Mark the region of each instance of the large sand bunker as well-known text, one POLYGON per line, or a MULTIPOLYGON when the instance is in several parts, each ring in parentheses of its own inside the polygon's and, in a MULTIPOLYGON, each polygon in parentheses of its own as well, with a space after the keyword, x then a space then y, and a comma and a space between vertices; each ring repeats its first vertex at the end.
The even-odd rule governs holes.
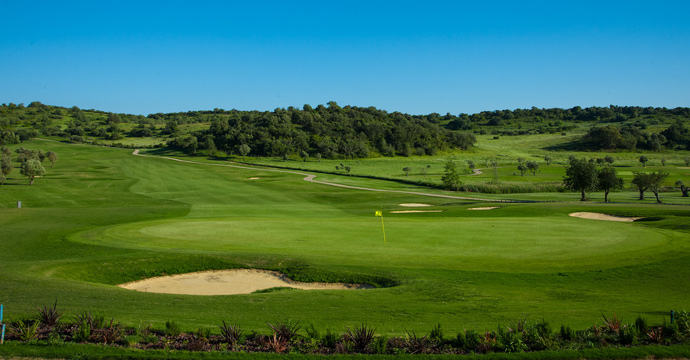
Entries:
POLYGON ((398 205, 402 207, 425 207, 434 206, 430 204, 418 203, 402 203, 398 205))
POLYGON ((256 291, 279 287, 287 287, 306 290, 336 290, 359 289, 370 289, 375 287, 367 284, 317 283, 303 283, 290 280, 283 274, 273 271, 246 269, 236 269, 234 270, 206 271, 153 278, 117 285, 122 288, 146 292, 174 294, 197 295, 226 295, 249 294, 256 291))
POLYGON ((574 213, 570 213, 569 216, 588 219, 601 220, 611 221, 626 222, 632 222, 639 219, 642 219, 642 217, 627 217, 610 215, 598 213, 586 212, 576 212, 574 213))

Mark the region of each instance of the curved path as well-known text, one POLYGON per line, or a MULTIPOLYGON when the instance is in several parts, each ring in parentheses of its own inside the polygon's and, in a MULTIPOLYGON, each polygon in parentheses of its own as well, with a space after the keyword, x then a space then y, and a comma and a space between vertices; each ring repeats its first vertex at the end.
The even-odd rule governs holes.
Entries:
MULTIPOLYGON (((282 173, 294 174, 304 176, 303 180, 308 182, 337 187, 357 190, 381 192, 395 193, 415 195, 450 199, 491 202, 516 203, 535 202, 537 201, 509 200, 491 199, 457 196, 451 195, 435 194, 411 191, 379 189, 346 185, 315 180, 316 175, 297 171, 273 169, 264 167, 258 168, 250 166, 235 165, 229 164, 213 164, 179 159, 170 157, 146 155, 139 154, 139 149, 135 149, 132 155, 144 157, 157 158, 187 163, 214 166, 219 166, 243 169, 268 171, 282 173)), ((475 175, 478 174, 476 168, 475 175)))

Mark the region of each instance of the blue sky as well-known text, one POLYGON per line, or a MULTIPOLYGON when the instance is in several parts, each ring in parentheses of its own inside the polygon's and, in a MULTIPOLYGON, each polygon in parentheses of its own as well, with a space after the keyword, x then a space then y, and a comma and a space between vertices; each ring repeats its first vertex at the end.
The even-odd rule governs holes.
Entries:
POLYGON ((677 107, 690 107, 690 1, 675 1, 273 1, 4 1, 0 5, 4 17, 0 24, 0 103, 41 101, 45 104, 138 114, 214 109, 271 110, 280 107, 324 104, 332 100, 343 105, 368 106, 414 114, 441 113, 454 114, 516 108, 626 105, 677 107))

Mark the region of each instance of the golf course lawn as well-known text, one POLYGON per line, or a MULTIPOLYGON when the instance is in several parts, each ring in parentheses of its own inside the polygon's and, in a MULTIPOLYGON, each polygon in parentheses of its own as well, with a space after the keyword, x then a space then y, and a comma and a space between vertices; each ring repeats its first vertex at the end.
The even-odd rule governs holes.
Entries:
MULTIPOLYGON (((168 319, 178 322, 184 329, 214 328, 223 320, 235 322, 248 329, 267 332, 266 322, 289 320, 337 331, 366 321, 383 334, 400 334, 406 331, 428 332, 438 322, 449 333, 472 328, 483 330, 523 318, 582 328, 601 322, 601 313, 616 314, 628 323, 639 315, 660 323, 669 310, 688 308, 687 294, 690 289, 690 216, 687 206, 581 204, 575 201, 563 203, 496 203, 344 188, 303 181, 304 175, 258 167, 252 169, 180 162, 162 158, 133 156, 131 150, 33 140, 22 147, 57 151, 60 160, 30 187, 16 168, 0 192, 0 290, 0 299, 10 320, 31 316, 37 308, 57 301, 68 316, 88 309, 132 326, 149 323, 161 328, 168 319), (280 290, 233 296, 199 296, 145 293, 118 288, 117 284, 160 275, 229 268, 256 268, 283 271, 303 281, 369 281, 380 287, 366 290, 280 290), (583 211, 648 218, 631 223, 573 218, 567 214, 583 211), (391 213, 404 210, 442 210, 428 213, 391 213), (410 202, 434 205, 414 208, 399 206, 410 202), (384 243, 381 218, 373 214, 382 210, 386 239, 384 243), (469 208, 499 206, 494 210, 473 211, 469 208)), ((373 189, 382 180, 348 178, 348 182, 373 189)), ((450 193, 405 185, 407 190, 437 194, 450 193)))

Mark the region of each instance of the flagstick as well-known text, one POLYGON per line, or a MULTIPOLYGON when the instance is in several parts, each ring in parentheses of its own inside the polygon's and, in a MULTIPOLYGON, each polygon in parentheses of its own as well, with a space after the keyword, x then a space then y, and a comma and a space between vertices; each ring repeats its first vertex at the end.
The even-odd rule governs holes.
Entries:
POLYGON ((381 212, 382 226, 383 235, 384 241, 384 245, 386 242, 385 229, 384 225, 383 216, 381 212))

